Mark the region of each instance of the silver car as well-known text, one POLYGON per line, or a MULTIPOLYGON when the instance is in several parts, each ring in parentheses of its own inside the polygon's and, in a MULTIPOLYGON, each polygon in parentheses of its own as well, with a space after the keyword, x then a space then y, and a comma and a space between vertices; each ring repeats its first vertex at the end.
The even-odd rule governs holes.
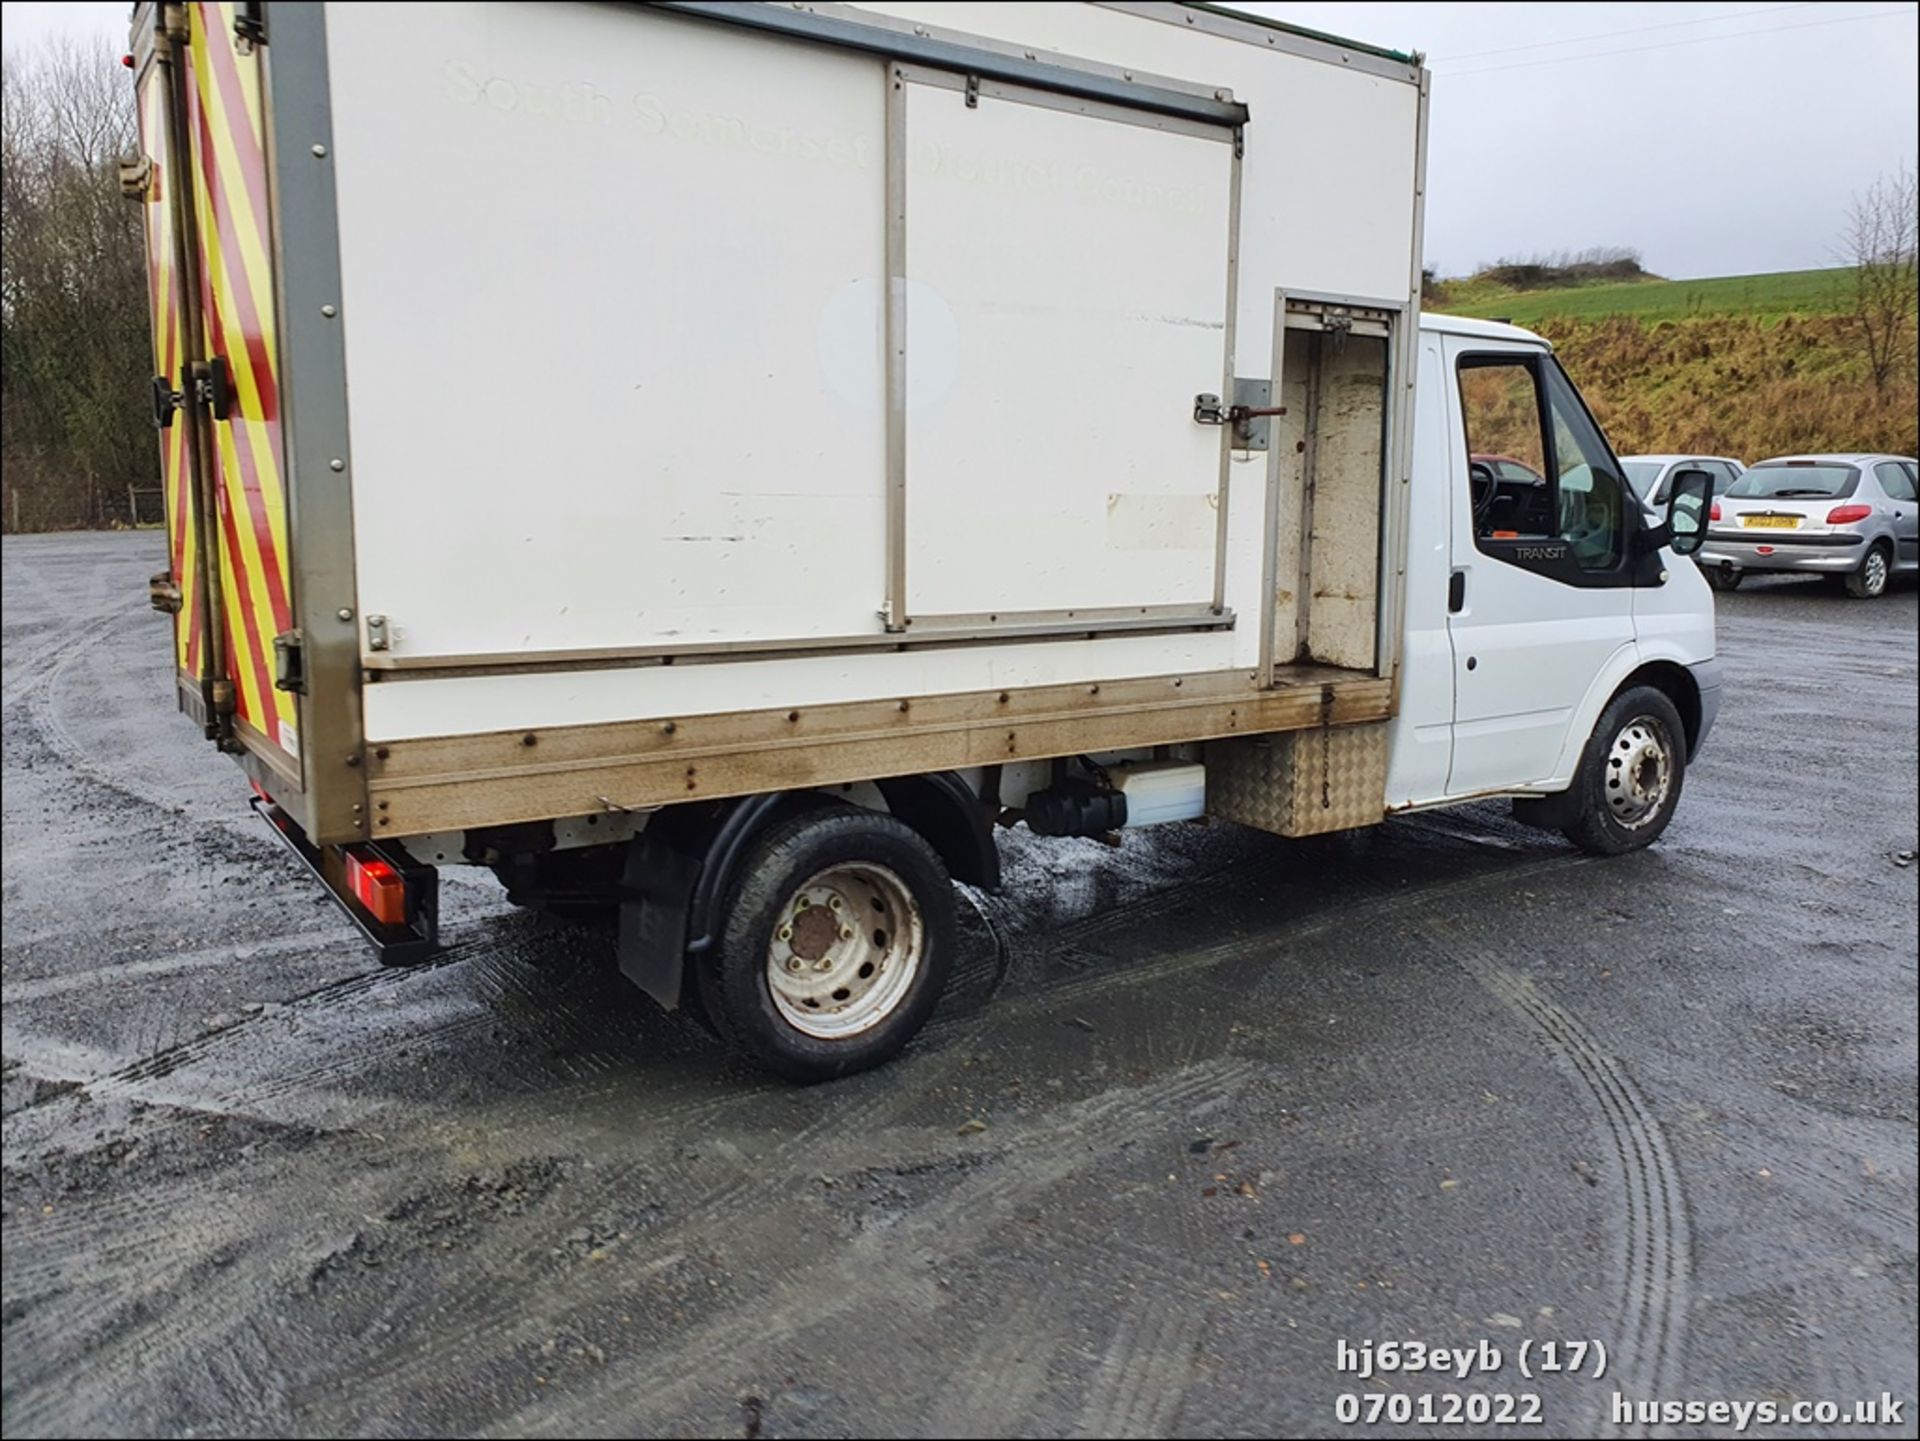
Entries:
POLYGON ((1916 502, 1916 462, 1912 458, 1875 454, 1829 454, 1785 457, 1761 462, 1747 471, 1712 504, 1707 539, 1695 559, 1717 590, 1735 589, 1749 571, 1821 573, 1841 578, 1849 595, 1868 599, 1884 593, 1893 574, 1920 569, 1920 502, 1916 502))

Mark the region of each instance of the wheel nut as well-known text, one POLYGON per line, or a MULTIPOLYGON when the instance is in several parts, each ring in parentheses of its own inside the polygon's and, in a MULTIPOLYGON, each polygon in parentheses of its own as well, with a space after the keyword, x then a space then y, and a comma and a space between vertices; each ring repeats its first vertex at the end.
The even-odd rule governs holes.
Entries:
POLYGON ((837 895, 833 895, 829 899, 828 903, 830 908, 836 911, 840 910, 842 906, 841 898, 837 895))
POLYGON ((839 933, 840 939, 845 940, 849 940, 853 938, 855 932, 849 927, 843 927, 839 933))
POLYGON ((796 906, 796 910, 803 911, 809 907, 810 903, 807 896, 803 895, 797 898, 796 906))
POLYGON ((833 964, 831 960, 824 957, 815 964, 815 970, 819 972, 825 972, 830 970, 833 964))
POLYGON ((782 941, 790 941, 793 933, 791 926, 783 926, 777 933, 778 939, 782 941))
POLYGON ((787 967, 790 972, 799 973, 803 968, 803 962, 798 956, 790 957, 787 963, 787 967))

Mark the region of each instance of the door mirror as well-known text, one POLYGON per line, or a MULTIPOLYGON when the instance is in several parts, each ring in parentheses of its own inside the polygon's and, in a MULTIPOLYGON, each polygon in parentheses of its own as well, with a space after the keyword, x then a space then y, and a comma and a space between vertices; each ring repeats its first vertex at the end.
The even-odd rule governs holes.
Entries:
POLYGON ((1677 471, 1672 478, 1666 509, 1666 523, 1671 548, 1679 555, 1690 555, 1699 550, 1705 539, 1714 480, 1708 471, 1698 468, 1685 468, 1677 471))

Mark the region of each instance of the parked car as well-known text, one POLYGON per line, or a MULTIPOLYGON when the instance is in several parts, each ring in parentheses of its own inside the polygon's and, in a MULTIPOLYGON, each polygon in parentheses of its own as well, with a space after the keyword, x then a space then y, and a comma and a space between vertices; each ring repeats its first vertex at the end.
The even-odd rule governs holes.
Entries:
POLYGON ((1747 471, 1711 506, 1708 538, 1696 559, 1718 590, 1736 589, 1748 571, 1816 572, 1838 577, 1856 599, 1883 595, 1893 574, 1920 569, 1920 502, 1916 502, 1916 461, 1912 458, 1878 454, 1825 454, 1764 460, 1747 471))
POLYGON ((1664 507, 1671 489, 1672 476, 1681 468, 1698 468, 1706 470, 1713 479, 1713 498, 1718 500, 1747 468, 1742 461, 1728 457, 1662 454, 1621 457, 1628 480, 1644 506, 1651 512, 1657 512, 1664 507))

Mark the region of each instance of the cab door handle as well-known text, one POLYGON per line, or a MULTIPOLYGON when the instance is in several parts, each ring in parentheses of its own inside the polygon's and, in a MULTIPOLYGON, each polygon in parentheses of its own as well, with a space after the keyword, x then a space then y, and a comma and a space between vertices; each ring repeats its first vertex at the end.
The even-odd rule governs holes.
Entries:
POLYGON ((1454 570, 1450 576, 1448 596, 1448 608, 1450 613, 1459 613, 1464 607, 1466 588, 1466 572, 1462 570, 1454 570))

